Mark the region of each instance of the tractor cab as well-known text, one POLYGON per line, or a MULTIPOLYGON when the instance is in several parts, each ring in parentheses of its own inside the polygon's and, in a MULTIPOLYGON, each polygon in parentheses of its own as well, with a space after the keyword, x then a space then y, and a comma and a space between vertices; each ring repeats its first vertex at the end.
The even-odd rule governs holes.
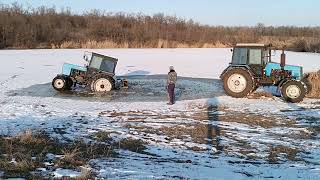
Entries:
POLYGON ((107 56, 92 52, 85 52, 84 56, 84 60, 88 62, 87 68, 89 73, 93 71, 97 71, 107 73, 111 75, 115 75, 115 70, 117 63, 118 60, 115 58, 107 56))
POLYGON ((263 74, 263 70, 267 63, 271 62, 271 45, 257 44, 237 44, 233 49, 233 54, 232 58, 231 65, 238 66, 247 66, 252 70, 255 75, 261 75, 263 74))

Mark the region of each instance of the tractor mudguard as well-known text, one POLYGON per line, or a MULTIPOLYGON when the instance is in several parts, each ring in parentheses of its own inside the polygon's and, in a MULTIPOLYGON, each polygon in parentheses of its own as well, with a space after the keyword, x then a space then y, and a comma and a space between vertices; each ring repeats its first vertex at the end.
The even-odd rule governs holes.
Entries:
POLYGON ((278 88, 281 88, 284 83, 289 80, 292 80, 288 78, 281 80, 278 85, 278 88))
POLYGON ((82 66, 72 64, 66 63, 63 64, 62 73, 63 75, 70 76, 72 69, 73 69, 85 72, 87 71, 87 68, 82 66))
POLYGON ((255 76, 253 72, 251 71, 249 66, 245 65, 242 66, 230 66, 224 70, 220 76, 220 79, 223 79, 224 75, 230 70, 235 68, 239 68, 244 70, 248 72, 253 79, 255 76))

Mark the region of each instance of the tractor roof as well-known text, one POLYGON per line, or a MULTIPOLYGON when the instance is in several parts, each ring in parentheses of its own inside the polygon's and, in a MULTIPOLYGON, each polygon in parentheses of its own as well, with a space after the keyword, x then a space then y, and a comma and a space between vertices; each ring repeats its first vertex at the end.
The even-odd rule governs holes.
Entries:
POLYGON ((236 44, 236 47, 255 47, 258 48, 269 47, 273 46, 270 44, 270 45, 255 43, 240 43, 236 44))
POLYGON ((109 60, 117 62, 118 60, 118 59, 108 56, 100 54, 93 52, 92 51, 92 56, 97 56, 103 58, 105 60, 109 60))

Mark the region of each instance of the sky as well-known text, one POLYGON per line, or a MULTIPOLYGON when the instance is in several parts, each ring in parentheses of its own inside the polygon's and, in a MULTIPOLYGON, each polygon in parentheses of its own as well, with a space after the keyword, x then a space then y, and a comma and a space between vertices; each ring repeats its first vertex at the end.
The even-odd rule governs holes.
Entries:
POLYGON ((33 7, 43 6, 42 5, 50 7, 55 6, 57 9, 69 7, 73 13, 80 13, 94 9, 104 10, 108 12, 142 13, 148 15, 159 13, 163 13, 166 15, 172 15, 186 19, 191 19, 202 24, 209 25, 243 26, 253 26, 258 23, 262 23, 266 25, 280 26, 284 25, 305 26, 320 26, 320 0, 18 0, 0 0, 0 3, 5 4, 9 4, 16 2, 33 7))

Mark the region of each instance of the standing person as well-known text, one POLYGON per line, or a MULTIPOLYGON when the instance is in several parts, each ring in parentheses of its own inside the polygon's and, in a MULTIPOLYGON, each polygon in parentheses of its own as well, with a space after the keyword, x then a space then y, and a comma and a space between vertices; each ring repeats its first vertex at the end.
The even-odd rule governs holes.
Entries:
POLYGON ((177 79, 177 73, 175 71, 173 66, 170 66, 169 69, 170 70, 168 74, 167 85, 167 89, 169 97, 169 103, 166 104, 170 105, 173 105, 175 102, 175 94, 174 92, 175 86, 177 79))

